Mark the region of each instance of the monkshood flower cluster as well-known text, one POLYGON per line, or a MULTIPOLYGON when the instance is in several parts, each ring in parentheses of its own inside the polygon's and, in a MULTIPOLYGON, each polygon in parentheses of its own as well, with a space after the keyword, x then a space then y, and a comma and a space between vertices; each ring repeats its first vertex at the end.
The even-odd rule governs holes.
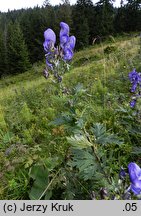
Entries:
POLYGON ((129 162, 128 169, 129 175, 131 184, 129 188, 129 190, 130 190, 136 195, 141 195, 141 168, 135 163, 131 162, 130 164, 129 162))
POLYGON ((133 198, 132 195, 136 196, 139 200, 141 197, 141 169, 136 163, 132 162, 128 164, 128 173, 122 166, 119 173, 119 177, 118 184, 115 188, 116 194, 111 198, 114 199, 121 199, 128 200, 133 198), (129 180, 130 182, 130 187, 129 184, 129 180))
POLYGON ((69 68, 69 64, 68 64, 73 57, 73 51, 75 46, 76 40, 75 36, 69 36, 69 32, 70 30, 68 24, 61 22, 60 25, 61 28, 60 33, 60 45, 55 47, 56 40, 56 36, 53 30, 49 28, 44 32, 44 36, 45 40, 43 44, 44 50, 46 54, 45 53, 46 61, 46 68, 43 73, 45 78, 48 78, 51 71, 53 75, 57 82, 61 82, 63 77, 62 76, 69 68))
POLYGON ((131 90, 132 94, 133 92, 134 94, 130 103, 130 106, 133 108, 135 105, 139 97, 140 99, 141 97, 141 73, 137 72, 136 69, 133 69, 133 71, 129 73, 129 79, 132 85, 131 90))
MULTIPOLYGON (((108 188, 101 188, 99 192, 100 193, 100 197, 101 199, 116 200, 122 199, 125 200, 129 200, 133 199, 133 197, 132 195, 136 196, 137 199, 141 199, 141 169, 136 163, 132 162, 131 161, 128 165, 128 173, 122 166, 119 173, 119 177, 118 184, 114 184, 114 193, 112 192, 111 194, 108 190, 108 188), (130 180, 130 184, 129 186, 129 182, 130 180)), ((96 195, 94 191, 92 191, 90 195, 91 200, 92 199, 96 199, 96 195)))

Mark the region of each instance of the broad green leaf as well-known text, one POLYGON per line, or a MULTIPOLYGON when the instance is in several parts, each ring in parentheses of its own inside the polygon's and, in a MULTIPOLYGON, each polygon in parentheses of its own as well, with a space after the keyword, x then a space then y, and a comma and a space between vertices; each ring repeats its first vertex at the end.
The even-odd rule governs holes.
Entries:
MULTIPOLYGON (((32 168, 30 173, 30 177, 33 178, 34 182, 30 192, 29 195, 30 199, 34 200, 38 200, 45 190, 49 182, 48 175, 49 175, 48 170, 48 169, 42 166, 37 165, 32 168)), ((47 195, 47 192, 46 193, 47 195)))
POLYGON ((52 196, 52 191, 50 190, 48 190, 45 196, 44 200, 50 200, 50 199, 52 196))

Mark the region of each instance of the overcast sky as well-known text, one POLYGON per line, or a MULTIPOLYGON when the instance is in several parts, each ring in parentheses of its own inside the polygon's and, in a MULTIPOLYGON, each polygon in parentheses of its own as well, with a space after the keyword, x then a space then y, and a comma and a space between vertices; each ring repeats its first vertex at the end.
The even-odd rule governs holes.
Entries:
MULTIPOLYGON (((17 9, 26 8, 33 7, 39 5, 37 6, 42 6, 42 5, 44 1, 45 0, 0 0, 0 11, 3 12, 7 12, 9 8, 9 10, 17 9)), ((50 0, 50 2, 53 6, 54 5, 61 3, 61 0, 50 0)), ((118 6, 120 5, 120 1, 122 0, 115 0, 115 5, 118 6)), ((75 4, 77 0, 70 0, 71 5, 72 4, 75 4)), ((92 0, 94 4, 95 3, 99 1, 100 0, 92 0)))

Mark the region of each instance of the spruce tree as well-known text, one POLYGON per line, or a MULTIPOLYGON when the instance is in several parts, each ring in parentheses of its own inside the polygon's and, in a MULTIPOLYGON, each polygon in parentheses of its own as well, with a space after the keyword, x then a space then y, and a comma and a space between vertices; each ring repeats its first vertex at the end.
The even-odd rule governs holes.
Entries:
POLYGON ((72 15, 73 22, 74 32, 77 38, 77 47, 79 48, 84 47, 90 44, 92 44, 92 40, 94 33, 94 15, 93 4, 91 0, 78 0, 73 8, 72 15))
POLYGON ((60 23, 62 21, 67 23, 71 28, 71 30, 73 26, 72 25, 72 7, 70 5, 70 1, 68 0, 62 0, 62 4, 60 4, 58 9, 57 12, 57 22, 60 23))
POLYGON ((8 31, 7 36, 8 36, 7 40, 8 62, 8 71, 10 74, 21 73, 27 70, 30 66, 28 54, 27 47, 24 40, 22 32, 20 28, 20 26, 18 22, 13 23, 15 24, 10 23, 8 27, 8 31))
POLYGON ((4 37, 3 32, 0 32, 0 78, 3 74, 4 76, 5 70, 6 72, 5 65, 5 56, 4 41, 4 37))
POLYGON ((3 13, 0 17, 0 77, 3 76, 5 76, 8 72, 8 66, 7 51, 7 21, 5 13, 4 15, 3 13))
POLYGON ((96 15, 97 13, 96 17, 97 29, 99 35, 101 35, 101 36, 110 34, 114 32, 114 14, 113 1, 115 0, 101 0, 97 3, 96 10, 96 15))
POLYGON ((114 19, 114 28, 116 33, 121 33, 125 32, 126 26, 126 10, 125 6, 120 6, 122 7, 118 8, 114 19))
POLYGON ((126 6, 126 21, 127 19, 126 26, 126 31, 140 31, 141 29, 141 1, 139 0, 128 0, 126 6))
POLYGON ((41 7, 43 8, 36 7, 33 9, 31 9, 31 8, 24 11, 22 15, 20 20, 20 24, 24 37, 26 43, 29 51, 29 55, 30 61, 32 64, 43 59, 44 58, 43 47, 43 40, 44 42, 43 32, 44 32, 46 28, 50 28, 54 29, 54 16, 52 12, 52 6, 49 6, 45 7, 41 7))

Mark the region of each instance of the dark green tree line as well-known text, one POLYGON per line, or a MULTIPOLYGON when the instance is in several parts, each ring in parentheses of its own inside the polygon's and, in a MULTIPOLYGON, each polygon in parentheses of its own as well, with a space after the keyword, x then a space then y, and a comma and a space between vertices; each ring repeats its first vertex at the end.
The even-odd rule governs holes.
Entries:
MULTIPOLYGON (((52 28, 58 36, 60 30, 59 23, 63 21, 69 24, 71 30, 71 34, 75 35, 77 39, 77 44, 76 49, 78 49, 91 45, 94 39, 100 37, 100 38, 108 36, 108 35, 126 32, 137 32, 141 31, 141 4, 140 0, 129 0, 127 1, 121 0, 121 6, 118 8, 114 8, 113 4, 114 0, 100 0, 95 4, 90 0, 77 0, 76 5, 70 5, 70 0, 62 0, 61 4, 54 6, 50 4, 49 0, 46 0, 41 8, 39 7, 10 11, 6 13, 0 13, 0 76, 7 74, 13 74, 23 72, 29 68, 31 64, 40 61, 44 58, 43 47, 42 45, 44 40, 43 36, 43 32, 48 28, 52 28)), ((59 38, 56 39, 59 41, 59 38)))
POLYGON ((21 73, 27 70, 30 66, 30 64, 28 54, 27 46, 26 46, 24 38, 18 22, 12 23, 13 22, 6 24, 5 22, 5 27, 3 31, 1 29, 0 34, 0 76, 6 75, 9 74, 21 73))

